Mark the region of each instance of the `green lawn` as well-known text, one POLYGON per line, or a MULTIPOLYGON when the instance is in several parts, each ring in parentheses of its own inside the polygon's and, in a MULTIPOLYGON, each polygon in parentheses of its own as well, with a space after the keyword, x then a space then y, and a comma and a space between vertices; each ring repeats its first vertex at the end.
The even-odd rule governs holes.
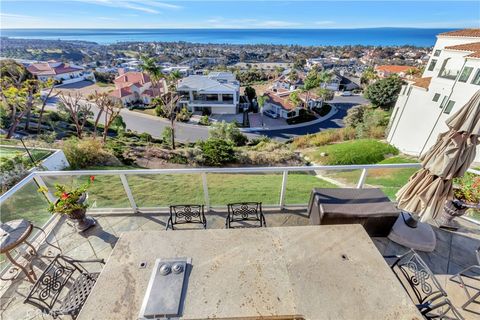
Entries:
MULTIPOLYGON (((29 157, 25 150, 25 149, 18 147, 20 148, 14 148, 0 147, 0 157, 9 159, 12 158, 18 154, 22 154, 25 159, 29 159, 29 157)), ((52 152, 47 150, 29 149, 31 155, 36 162, 37 162, 45 158, 51 154, 52 152)))
POLYGON ((359 140, 354 140, 317 147, 314 151, 306 152, 306 154, 310 159, 316 163, 326 165, 343 165, 366 164, 372 164, 381 161, 390 156, 398 154, 398 150, 394 147, 390 145, 377 140, 369 139, 357 139, 359 140))
MULTIPOLYGON (((398 169, 384 168, 386 169, 369 169, 365 183, 372 186, 380 187, 391 200, 395 200, 395 195, 400 188, 407 183, 411 175, 418 169, 414 168, 398 169)), ((360 170, 351 170, 349 171, 334 171, 327 173, 327 176, 353 186, 356 185, 360 176, 361 172, 360 170)), ((400 156, 392 157, 379 162, 377 164, 408 163, 418 162, 413 159, 400 156)))

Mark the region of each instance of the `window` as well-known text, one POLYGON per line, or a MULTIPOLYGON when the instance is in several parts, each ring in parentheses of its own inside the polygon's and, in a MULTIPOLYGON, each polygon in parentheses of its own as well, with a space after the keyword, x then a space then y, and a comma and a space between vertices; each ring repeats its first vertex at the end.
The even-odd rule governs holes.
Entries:
POLYGON ((411 92, 412 88, 412 87, 411 85, 408 89, 407 96, 409 96, 411 92))
POLYGON ((446 109, 445 107, 444 113, 449 114, 450 114, 450 113, 452 110, 455 104, 455 101, 450 100, 447 104, 446 109))
POLYGON ((433 71, 437 62, 437 60, 436 59, 432 59, 428 68, 428 71, 433 71))
POLYGON ((437 57, 440 56, 441 50, 435 50, 434 55, 435 56, 437 57))
POLYGON ((440 105, 440 109, 442 109, 445 104, 447 97, 448 96, 444 96, 444 99, 443 97, 442 101, 440 105))
POLYGON ((435 93, 433 97, 432 101, 437 102, 438 102, 439 99, 441 95, 439 93, 435 93))
POLYGON ((458 80, 460 82, 467 82, 468 79, 473 70, 473 67, 465 67, 462 72, 458 80))
POLYGON ((478 69, 471 83, 473 84, 480 85, 480 69, 478 69))
POLYGON ((439 77, 452 80, 455 80, 460 72, 461 67, 458 66, 458 58, 457 60, 448 58, 444 61, 441 69, 438 75, 439 77))

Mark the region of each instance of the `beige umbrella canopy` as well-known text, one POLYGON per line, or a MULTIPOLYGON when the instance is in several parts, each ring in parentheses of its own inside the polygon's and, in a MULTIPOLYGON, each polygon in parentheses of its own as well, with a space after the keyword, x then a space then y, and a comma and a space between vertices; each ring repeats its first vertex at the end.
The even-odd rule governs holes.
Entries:
POLYGON ((423 168, 412 175, 408 183, 397 192, 398 207, 407 211, 419 214, 424 221, 430 217, 435 218, 442 209, 446 200, 453 198, 452 179, 463 176, 476 156, 476 147, 479 143, 480 131, 480 89, 472 97, 468 103, 445 121, 450 130, 439 135, 437 141, 421 158, 423 168))

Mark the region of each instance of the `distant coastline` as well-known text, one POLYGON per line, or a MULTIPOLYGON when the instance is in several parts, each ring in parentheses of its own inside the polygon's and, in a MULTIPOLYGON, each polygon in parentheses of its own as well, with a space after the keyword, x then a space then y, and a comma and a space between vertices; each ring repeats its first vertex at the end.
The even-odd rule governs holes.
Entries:
POLYGON ((119 42, 175 42, 179 41, 208 44, 267 44, 313 46, 373 45, 378 46, 398 46, 409 45, 423 47, 433 46, 437 34, 448 31, 453 29, 387 28, 367 28, 363 29, 0 29, 0 35, 3 37, 29 39, 66 40, 73 40, 95 42, 101 44, 111 44, 119 42))

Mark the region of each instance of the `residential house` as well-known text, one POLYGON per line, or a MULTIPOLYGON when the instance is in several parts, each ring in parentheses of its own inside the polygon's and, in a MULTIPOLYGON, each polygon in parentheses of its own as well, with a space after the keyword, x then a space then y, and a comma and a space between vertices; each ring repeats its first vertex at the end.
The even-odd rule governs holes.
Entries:
POLYGON ((35 63, 30 64, 26 69, 35 76, 38 80, 42 81, 46 81, 52 78, 58 84, 68 84, 77 82, 87 80, 95 82, 95 78, 93 72, 87 70, 83 67, 67 63, 52 61, 47 62, 35 63))
POLYGON ((114 79, 115 89, 109 94, 113 97, 120 99, 124 105, 139 103, 148 104, 150 103, 152 98, 161 94, 167 92, 167 85, 163 79, 154 87, 149 75, 141 72, 133 72, 135 71, 124 72, 123 69, 119 69, 120 75, 114 79))
POLYGON ((279 89, 276 91, 268 91, 265 93, 266 99, 263 109, 263 111, 271 110, 280 117, 286 119, 292 118, 298 116, 300 107, 296 105, 289 99, 289 95, 290 95, 292 91, 283 89, 279 89))
POLYGON ((375 67, 375 71, 376 71, 379 78, 386 78, 394 74, 398 75, 400 78, 407 79, 411 79, 415 78, 413 76, 409 74, 410 70, 414 70, 418 71, 419 70, 415 67, 402 65, 380 65, 375 67))
MULTIPOLYGON (((428 65, 421 78, 415 81, 410 81, 407 85, 403 86, 393 111, 389 126, 388 141, 405 153, 416 155, 422 154, 428 150, 435 142, 439 133, 449 130, 444 121, 452 114, 459 110, 480 88, 480 29, 464 29, 439 34, 428 65)), ((480 149, 477 151, 476 161, 480 161, 480 149)))
POLYGON ((163 68, 162 69, 162 73, 169 75, 170 74, 173 72, 178 71, 180 75, 184 77, 192 74, 193 72, 193 70, 188 66, 167 66, 163 68))
POLYGON ((235 114, 239 112, 240 102, 240 83, 236 80, 235 75, 229 72, 211 72, 207 75, 191 75, 180 80, 177 86, 177 91, 182 97, 179 103, 181 107, 185 107, 192 112, 202 112, 214 114, 235 114))

